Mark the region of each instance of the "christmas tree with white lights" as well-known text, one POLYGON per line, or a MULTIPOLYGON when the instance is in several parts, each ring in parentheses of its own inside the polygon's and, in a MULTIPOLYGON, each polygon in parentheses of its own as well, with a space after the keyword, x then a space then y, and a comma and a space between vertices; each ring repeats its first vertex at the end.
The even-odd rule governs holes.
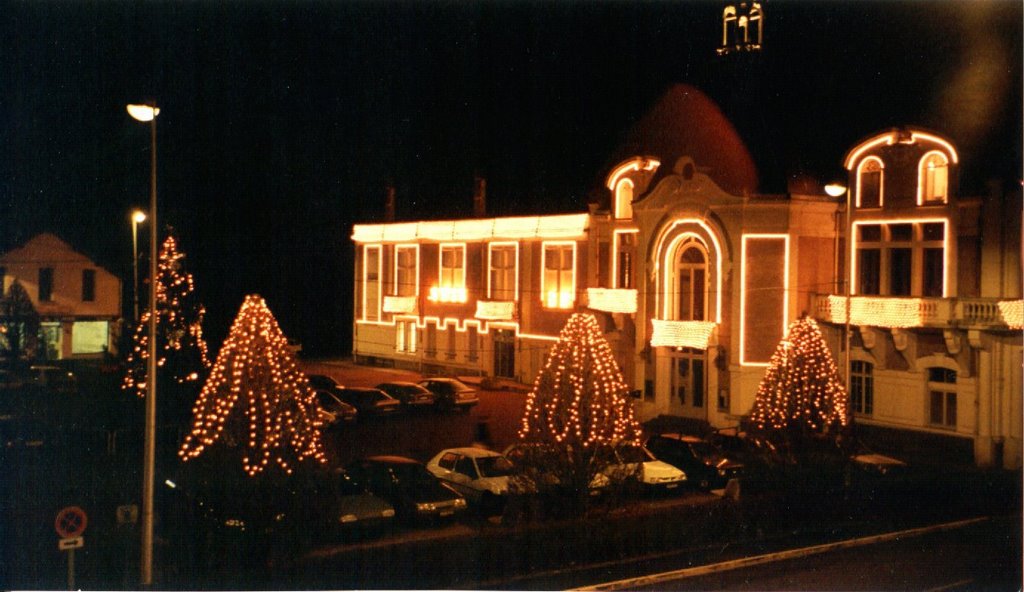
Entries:
POLYGON ((640 444, 641 431, 629 398, 630 389, 624 380, 607 341, 602 335, 596 317, 587 313, 575 313, 570 317, 550 351, 546 364, 539 374, 527 398, 519 436, 525 465, 536 474, 553 475, 557 483, 568 488, 582 500, 586 499, 590 487, 611 461, 610 450, 615 447, 640 444))
POLYGON ((758 388, 751 420, 756 430, 767 432, 779 432, 790 438, 812 434, 839 435, 839 429, 848 424, 846 391, 830 351, 815 321, 805 317, 791 324, 786 335, 773 354, 765 375, 758 388))
POLYGON ((196 458, 219 440, 226 447, 241 450, 243 470, 254 477, 273 463, 289 474, 304 460, 326 462, 320 435, 321 424, 314 393, 287 345, 287 340, 264 300, 257 295, 249 295, 245 300, 193 409, 192 428, 179 450, 179 457, 186 461, 196 458))
MULTIPOLYGON (((163 243, 158 259, 156 288, 158 373, 162 379, 158 386, 158 400, 163 407, 169 403, 168 398, 159 399, 159 394, 174 385, 199 385, 210 367, 207 346, 202 331, 205 309, 196 297, 192 275, 184 269, 184 253, 179 250, 174 236, 168 236, 163 243)), ((134 392, 140 397, 145 395, 148 370, 149 323, 151 312, 148 308, 141 316, 133 337, 133 346, 127 358, 128 369, 122 385, 123 389, 134 392)), ((176 391, 170 396, 171 401, 184 395, 176 391)), ((193 390, 188 398, 195 395, 193 390)))

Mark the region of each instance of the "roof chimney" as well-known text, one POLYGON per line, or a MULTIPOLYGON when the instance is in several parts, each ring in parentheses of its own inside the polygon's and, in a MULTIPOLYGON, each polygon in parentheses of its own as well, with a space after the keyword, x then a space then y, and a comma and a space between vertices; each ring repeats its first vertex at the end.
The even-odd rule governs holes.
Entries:
POLYGON ((385 205, 384 218, 386 222, 392 222, 395 218, 395 188, 393 184, 388 183, 385 189, 386 193, 385 198, 385 205))
POLYGON ((475 217, 486 217, 486 179, 478 175, 474 179, 473 211, 475 217))

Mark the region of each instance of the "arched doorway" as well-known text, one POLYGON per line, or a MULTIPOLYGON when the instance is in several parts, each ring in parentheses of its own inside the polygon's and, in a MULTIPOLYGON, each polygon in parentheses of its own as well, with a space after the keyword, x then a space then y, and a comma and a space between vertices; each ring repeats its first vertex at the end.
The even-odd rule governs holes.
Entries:
MULTIPOLYGON (((670 320, 681 321, 704 321, 708 319, 708 295, 709 261, 707 245, 697 236, 690 235, 680 241, 672 258, 673 263, 668 272, 675 275, 668 284, 673 290, 667 295, 671 304, 669 308, 670 320)), ((707 417, 706 404, 707 397, 706 362, 707 354, 706 350, 688 347, 677 347, 670 350, 670 409, 675 414, 703 419, 707 417)))

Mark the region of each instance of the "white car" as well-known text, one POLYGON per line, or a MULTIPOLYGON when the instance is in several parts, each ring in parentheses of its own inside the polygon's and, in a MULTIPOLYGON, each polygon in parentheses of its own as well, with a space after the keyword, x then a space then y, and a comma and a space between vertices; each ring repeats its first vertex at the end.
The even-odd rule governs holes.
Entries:
POLYGON ((454 488, 471 502, 478 503, 486 510, 494 509, 494 505, 500 503, 508 492, 512 465, 502 454, 489 450, 471 447, 444 449, 433 457, 426 465, 428 471, 440 480, 454 488))
POLYGON ((610 460, 609 464, 603 473, 610 478, 617 480, 634 477, 645 486, 650 488, 670 490, 675 489, 688 480, 685 472, 669 464, 659 460, 645 447, 633 445, 617 446, 613 451, 615 458, 610 460))

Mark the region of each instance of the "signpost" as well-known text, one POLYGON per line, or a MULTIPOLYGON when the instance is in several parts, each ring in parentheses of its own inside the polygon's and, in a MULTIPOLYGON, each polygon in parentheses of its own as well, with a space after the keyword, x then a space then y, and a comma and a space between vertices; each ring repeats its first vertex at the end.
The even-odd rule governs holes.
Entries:
POLYGON ((88 522, 86 512, 76 505, 63 508, 57 515, 54 524, 57 534, 61 537, 58 543, 58 549, 68 551, 68 590, 74 590, 74 549, 84 547, 84 538, 81 536, 85 530, 88 522))

